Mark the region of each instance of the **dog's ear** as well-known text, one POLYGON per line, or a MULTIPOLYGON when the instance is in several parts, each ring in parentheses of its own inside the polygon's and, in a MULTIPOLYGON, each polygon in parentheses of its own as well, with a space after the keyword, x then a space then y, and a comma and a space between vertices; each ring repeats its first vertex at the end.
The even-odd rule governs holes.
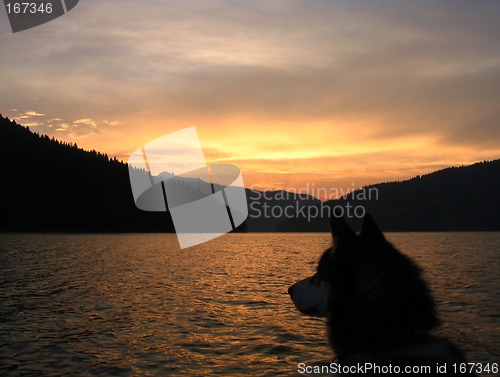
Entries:
POLYGON ((331 230, 333 238, 335 244, 340 239, 350 239, 356 236, 354 232, 347 223, 343 217, 342 211, 334 209, 331 214, 330 220, 331 224, 331 230))
POLYGON ((363 221, 362 227, 360 235, 364 237, 368 238, 373 241, 382 241, 386 240, 382 232, 373 219, 373 217, 368 213, 365 217, 363 221))

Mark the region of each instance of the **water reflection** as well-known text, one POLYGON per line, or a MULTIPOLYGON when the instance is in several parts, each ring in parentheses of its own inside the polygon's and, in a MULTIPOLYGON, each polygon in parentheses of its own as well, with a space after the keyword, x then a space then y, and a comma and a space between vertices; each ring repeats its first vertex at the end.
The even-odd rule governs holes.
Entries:
MULTIPOLYGON (((291 282, 311 274, 322 251, 330 243, 329 234, 229 234, 217 240, 182 251, 178 249, 174 235, 0 235, 0 354, 2 375, 34 375, 147 375, 199 376, 213 374, 236 376, 297 375, 297 362, 316 363, 329 362, 333 356, 325 341, 323 320, 299 315, 285 291, 291 282)), ((445 323, 444 333, 465 346, 474 362, 498 362, 498 342, 499 284, 495 268, 498 264, 500 233, 446 234, 405 234, 388 234, 389 239, 414 258, 426 269, 445 323)))

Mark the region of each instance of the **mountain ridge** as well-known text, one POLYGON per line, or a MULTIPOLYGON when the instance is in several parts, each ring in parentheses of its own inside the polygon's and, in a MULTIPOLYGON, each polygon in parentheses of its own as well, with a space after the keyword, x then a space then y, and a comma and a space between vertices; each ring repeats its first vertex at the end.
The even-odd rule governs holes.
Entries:
MULTIPOLYGON (((2 169, 3 183, 0 187, 0 196, 3 200, 0 221, 0 232, 175 232, 170 212, 145 212, 136 208, 131 191, 127 164, 96 151, 84 151, 77 146, 38 134, 0 115, 0 156, 4 163, 2 169)), ((500 230, 500 160, 493 160, 460 167, 451 167, 402 181, 377 183, 354 191, 339 199, 322 202, 313 196, 280 190, 262 192, 245 188, 248 201, 249 215, 240 231, 258 232, 289 231, 295 232, 328 231, 328 220, 325 216, 309 218, 301 217, 305 213, 321 211, 323 215, 335 207, 362 207, 364 211, 372 213, 384 231, 407 231, 500 230), (365 200, 362 194, 374 189, 378 197, 365 200), (266 208, 275 211, 268 216, 263 212, 266 208)), ((359 226, 360 218, 347 218, 355 227, 359 226)))

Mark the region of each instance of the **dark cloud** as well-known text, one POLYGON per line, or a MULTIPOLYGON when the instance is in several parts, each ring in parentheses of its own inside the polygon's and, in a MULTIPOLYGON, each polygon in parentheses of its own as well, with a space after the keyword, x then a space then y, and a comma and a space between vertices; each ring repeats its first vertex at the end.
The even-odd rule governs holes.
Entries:
POLYGON ((464 0, 428 1, 284 1, 176 1, 86 0, 66 16, 33 30, 11 34, 4 15, 0 15, 0 43, 4 52, 0 57, 0 103, 7 108, 36 109, 50 117, 61 117, 70 128, 74 119, 93 118, 98 126, 74 125, 73 129, 84 128, 91 134, 107 121, 122 122, 142 112, 165 118, 196 120, 208 117, 224 119, 228 117, 277 123, 277 130, 288 122, 323 122, 344 129, 365 122, 375 143, 393 137, 408 137, 414 135, 433 135, 444 144, 494 149, 500 137, 499 117, 500 89, 500 3, 495 0, 473 2, 464 0))

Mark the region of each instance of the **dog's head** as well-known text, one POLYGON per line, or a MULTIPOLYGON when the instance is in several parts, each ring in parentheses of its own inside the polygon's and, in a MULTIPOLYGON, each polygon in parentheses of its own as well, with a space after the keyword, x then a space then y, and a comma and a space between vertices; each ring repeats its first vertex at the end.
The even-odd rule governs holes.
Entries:
POLYGON ((380 242, 384 239, 383 235, 376 225, 373 221, 371 216, 367 215, 363 222, 363 229, 359 236, 355 234, 343 218, 339 218, 332 214, 331 221, 331 228, 333 239, 333 245, 323 253, 318 264, 316 273, 312 276, 297 282, 288 288, 288 292, 297 309, 304 314, 309 315, 323 317, 327 317, 329 312, 328 305, 332 284, 336 279, 335 273, 338 263, 334 263, 338 260, 343 267, 348 268, 353 263, 348 261, 354 259, 359 252, 360 247, 370 238, 374 241, 380 242))
POLYGON ((289 287, 288 291, 292 300, 299 311, 308 315, 327 317, 331 336, 339 338, 347 337, 368 339, 397 337, 401 334, 413 334, 422 330, 428 330, 439 324, 434 302, 426 285, 422 278, 420 269, 407 257, 394 248, 386 239, 369 213, 364 219, 361 232, 357 234, 351 229, 344 219, 332 215, 331 222, 333 246, 324 252, 319 261, 316 273, 311 277, 301 280, 289 287))

